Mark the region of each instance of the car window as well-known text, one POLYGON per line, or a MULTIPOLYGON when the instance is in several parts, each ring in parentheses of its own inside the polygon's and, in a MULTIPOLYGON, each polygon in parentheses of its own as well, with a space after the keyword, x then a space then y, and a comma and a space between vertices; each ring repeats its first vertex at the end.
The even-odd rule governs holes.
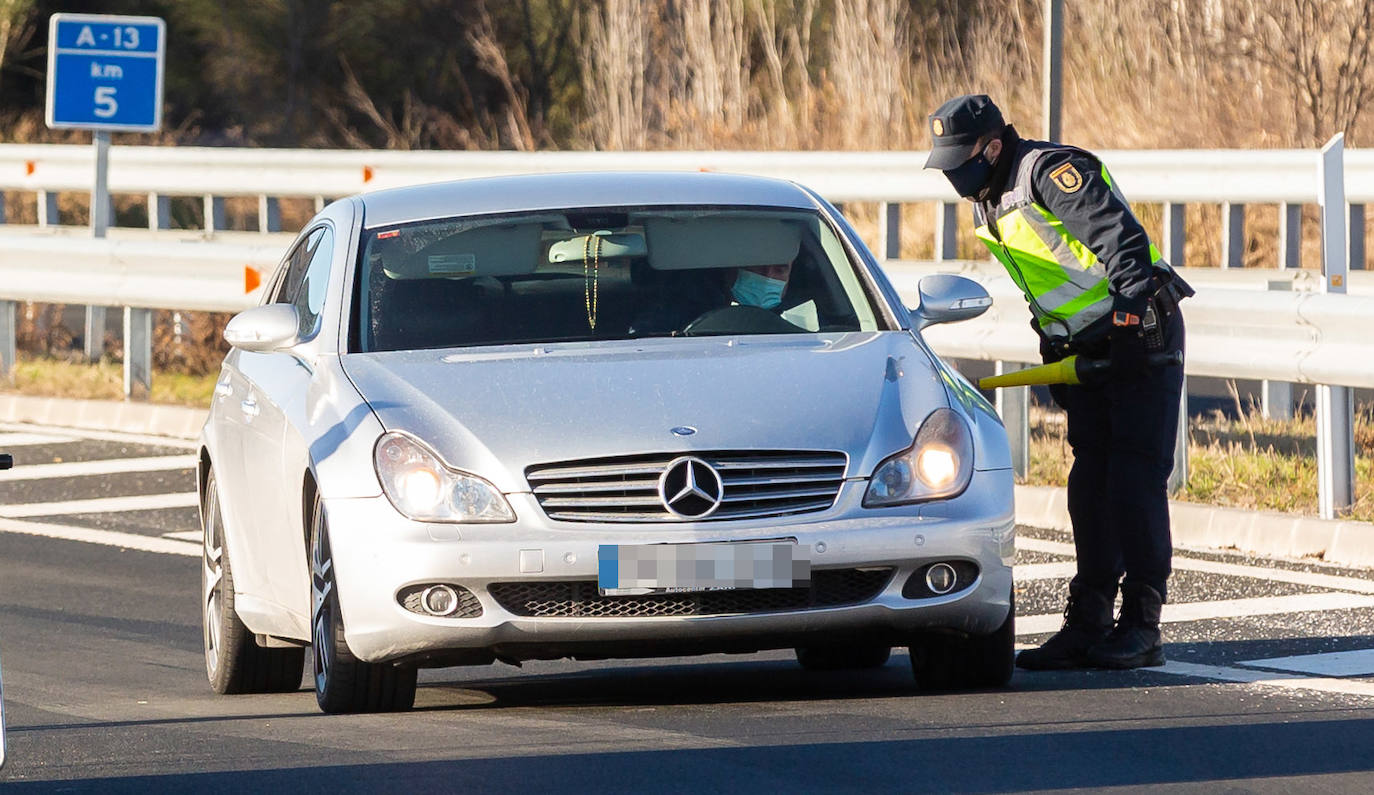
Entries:
POLYGON ((305 254, 309 238, 303 240, 292 250, 279 270, 279 274, 273 283, 271 289, 270 297, 267 303, 289 303, 295 286, 299 284, 305 260, 305 254))
POLYGON ((308 238, 304 250, 301 282, 292 295, 291 303, 296 307, 300 321, 299 338, 304 339, 311 337, 318 331, 333 254, 333 233, 328 227, 323 227, 308 238))
POLYGON ((672 336, 822 333, 877 330, 883 323, 835 231, 816 212, 710 206, 685 208, 628 207, 433 220, 368 231, 363 247, 353 345, 364 351, 672 336))

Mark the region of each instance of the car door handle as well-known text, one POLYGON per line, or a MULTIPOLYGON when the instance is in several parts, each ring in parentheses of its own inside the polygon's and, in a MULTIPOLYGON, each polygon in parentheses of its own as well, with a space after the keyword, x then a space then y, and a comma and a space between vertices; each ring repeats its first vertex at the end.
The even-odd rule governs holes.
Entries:
POLYGON ((244 414, 250 418, 258 416, 261 413, 255 397, 251 396, 241 402, 241 408, 244 414))

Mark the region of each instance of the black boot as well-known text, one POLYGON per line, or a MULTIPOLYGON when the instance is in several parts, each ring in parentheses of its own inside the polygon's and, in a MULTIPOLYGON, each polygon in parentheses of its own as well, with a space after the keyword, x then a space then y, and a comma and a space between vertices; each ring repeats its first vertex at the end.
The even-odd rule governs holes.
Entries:
POLYGON ((1016 667, 1031 670, 1055 670, 1085 667, 1087 650, 1107 637, 1112 625, 1112 596, 1078 582, 1071 582, 1064 622, 1061 629, 1038 648, 1020 651, 1015 660, 1016 667))
POLYGON ((1105 640, 1091 648, 1087 654, 1087 662, 1095 667, 1117 669, 1163 666, 1165 662, 1159 625, 1161 616, 1162 598, 1159 592, 1146 584, 1128 583, 1122 586, 1122 608, 1115 627, 1105 640))

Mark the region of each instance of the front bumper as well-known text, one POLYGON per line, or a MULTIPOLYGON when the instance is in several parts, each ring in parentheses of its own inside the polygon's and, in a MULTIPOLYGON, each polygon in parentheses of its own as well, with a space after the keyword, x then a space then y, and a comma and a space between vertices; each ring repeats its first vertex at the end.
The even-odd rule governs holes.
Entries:
POLYGON ((1012 476, 1009 470, 976 472, 966 494, 924 512, 921 506, 866 511, 860 504, 866 481, 845 483, 834 507, 824 512, 770 520, 644 525, 549 522, 529 494, 511 495, 519 522, 499 525, 443 525, 408 521, 400 517, 385 497, 325 500, 337 587, 348 644, 355 655, 368 662, 482 659, 483 654, 509 659, 611 656, 648 657, 682 653, 780 648, 828 638, 885 638, 894 645, 910 632, 933 627, 979 634, 992 632, 1004 622, 1009 608, 1014 529, 1012 476), (509 613, 486 590, 494 582, 596 580, 598 545, 746 541, 791 538, 812 549, 812 570, 890 566, 897 571, 877 596, 860 604, 758 613, 677 617, 526 617, 509 613), (435 617, 409 611, 398 602, 397 593, 412 585, 439 582, 465 587, 481 600, 482 615, 472 618, 435 617), (943 596, 908 598, 901 593, 911 573, 938 559, 976 562, 980 573, 972 585, 943 596))

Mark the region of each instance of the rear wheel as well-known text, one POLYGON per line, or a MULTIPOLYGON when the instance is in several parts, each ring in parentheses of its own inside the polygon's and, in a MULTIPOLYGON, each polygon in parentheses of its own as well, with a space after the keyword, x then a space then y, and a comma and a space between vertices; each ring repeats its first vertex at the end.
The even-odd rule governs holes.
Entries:
POLYGON ((797 659, 802 668, 809 671, 830 671, 871 669, 883 666, 889 658, 891 649, 888 645, 858 643, 848 645, 834 644, 799 647, 795 650, 797 659))
POLYGON ((1015 630, 1014 599, 1006 619, 998 629, 988 635, 964 635, 932 631, 923 633, 914 638, 909 649, 912 669, 918 688, 929 691, 993 688, 1005 687, 1010 681, 1013 670, 1015 630))
POLYGON ((304 648, 265 648, 258 646, 251 633, 238 617, 235 608, 236 595, 229 556, 224 538, 216 477, 213 468, 208 474, 202 504, 203 545, 202 594, 203 637, 207 675, 212 688, 219 694, 290 692, 300 688, 304 664, 304 648))
POLYGON ((317 495, 312 514, 311 543, 312 595, 312 642, 317 702, 325 713, 379 712, 409 710, 413 705, 416 687, 417 671, 414 667, 400 667, 385 663, 369 663, 356 659, 346 641, 339 605, 332 556, 322 503, 317 495))

